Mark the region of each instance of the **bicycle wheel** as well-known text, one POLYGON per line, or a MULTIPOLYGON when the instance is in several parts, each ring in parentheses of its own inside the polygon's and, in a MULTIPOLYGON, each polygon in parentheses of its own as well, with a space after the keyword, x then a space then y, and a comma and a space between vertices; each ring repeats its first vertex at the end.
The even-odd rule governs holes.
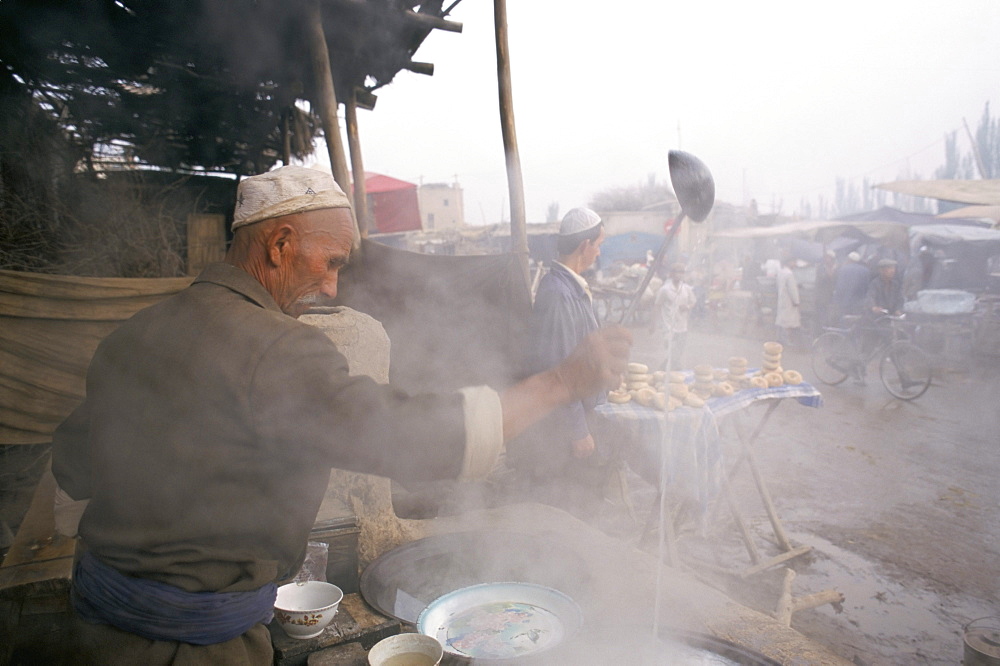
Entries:
POLYGON ((882 353, 879 363, 880 379, 887 390, 894 396, 902 400, 912 400, 924 394, 931 384, 932 378, 932 369, 930 357, 919 348, 908 342, 898 341, 893 343, 882 353))
POLYGON ((843 334, 831 331, 822 334, 814 341, 812 349, 812 367, 815 375, 823 383, 829 385, 837 385, 844 381, 855 363, 855 353, 849 340, 843 334))

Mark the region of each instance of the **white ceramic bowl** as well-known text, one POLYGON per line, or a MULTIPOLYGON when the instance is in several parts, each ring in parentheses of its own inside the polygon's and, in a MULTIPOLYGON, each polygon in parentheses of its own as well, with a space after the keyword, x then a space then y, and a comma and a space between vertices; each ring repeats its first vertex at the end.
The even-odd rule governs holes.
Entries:
POLYGON ((318 581, 306 581, 301 583, 291 583, 278 587, 274 610, 275 618, 286 633, 292 638, 305 639, 316 637, 327 627, 334 617, 343 596, 342 590, 334 584, 318 581))
POLYGON ((414 633, 401 633, 384 639, 373 646, 368 655, 368 663, 372 666, 385 666, 389 664, 408 664, 424 666, 436 666, 443 659, 443 646, 436 638, 422 634, 414 633))

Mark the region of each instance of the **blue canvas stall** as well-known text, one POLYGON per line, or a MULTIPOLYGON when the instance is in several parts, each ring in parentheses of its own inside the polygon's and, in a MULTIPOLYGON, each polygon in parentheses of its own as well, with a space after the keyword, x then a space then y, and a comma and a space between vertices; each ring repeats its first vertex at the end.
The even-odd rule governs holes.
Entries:
POLYGON ((598 267, 603 269, 617 262, 626 264, 645 263, 648 251, 657 252, 664 238, 663 234, 655 234, 639 232, 631 232, 607 237, 601 247, 601 252, 598 262, 598 267))

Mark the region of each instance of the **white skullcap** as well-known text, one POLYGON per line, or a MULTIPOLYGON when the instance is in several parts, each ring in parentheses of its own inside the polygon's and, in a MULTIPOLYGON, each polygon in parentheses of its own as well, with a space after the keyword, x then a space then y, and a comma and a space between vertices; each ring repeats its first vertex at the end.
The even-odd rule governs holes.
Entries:
POLYGON ((266 173, 252 176, 241 181, 238 186, 232 230, 268 219, 291 214, 329 208, 350 208, 350 203, 346 195, 330 174, 320 171, 290 164, 266 173))
POLYGON ((860 254, 856 252, 852 252, 847 256, 850 260, 855 262, 859 262, 861 258, 860 254))
POLYGON ((559 233, 560 236, 567 236, 589 230, 600 224, 601 220, 597 213, 590 209, 581 207, 572 209, 566 213, 561 222, 559 233))

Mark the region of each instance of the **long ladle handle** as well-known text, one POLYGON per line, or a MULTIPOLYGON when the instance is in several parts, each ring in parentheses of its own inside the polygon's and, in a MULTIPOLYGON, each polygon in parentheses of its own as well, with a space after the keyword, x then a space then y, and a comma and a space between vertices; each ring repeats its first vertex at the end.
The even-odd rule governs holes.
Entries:
POLYGON ((639 287, 628 306, 619 323, 624 325, 628 318, 633 314, 653 275, 665 255, 668 248, 685 217, 683 210, 671 227, 658 250, 645 275, 639 287))

